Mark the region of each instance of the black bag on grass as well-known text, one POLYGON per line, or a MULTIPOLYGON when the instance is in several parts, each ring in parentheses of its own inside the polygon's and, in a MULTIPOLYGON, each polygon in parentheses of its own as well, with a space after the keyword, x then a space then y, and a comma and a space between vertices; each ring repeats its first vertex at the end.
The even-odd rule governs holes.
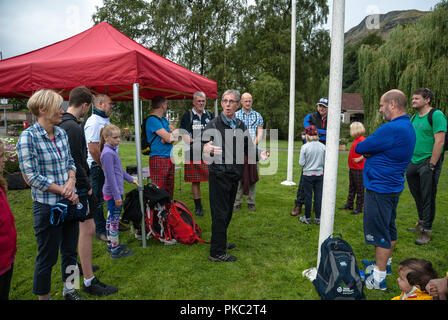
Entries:
POLYGON ((321 245, 321 257, 317 272, 317 276, 313 283, 318 293, 323 300, 356 300, 365 299, 363 288, 363 283, 361 279, 355 256, 349 243, 341 238, 329 236, 321 245))

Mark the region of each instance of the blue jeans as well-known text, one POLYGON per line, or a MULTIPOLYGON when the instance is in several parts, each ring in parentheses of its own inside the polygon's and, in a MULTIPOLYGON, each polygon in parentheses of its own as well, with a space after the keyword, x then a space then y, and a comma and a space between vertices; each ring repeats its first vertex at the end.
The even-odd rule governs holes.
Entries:
POLYGON ((67 220, 56 226, 50 225, 51 206, 34 201, 33 206, 34 227, 38 250, 35 265, 33 284, 33 293, 37 295, 45 295, 49 293, 51 288, 51 277, 52 267, 57 263, 59 251, 61 252, 61 265, 62 281, 65 282, 68 277, 72 275, 68 267, 77 264, 77 247, 79 228, 79 222, 72 220, 67 220))
POLYGON ((97 201, 97 205, 94 214, 94 219, 96 230, 96 234, 106 234, 106 221, 104 216, 104 212, 103 208, 104 202, 102 189, 105 181, 104 173, 97 163, 93 162, 90 169, 90 174, 92 189, 96 197, 97 201))

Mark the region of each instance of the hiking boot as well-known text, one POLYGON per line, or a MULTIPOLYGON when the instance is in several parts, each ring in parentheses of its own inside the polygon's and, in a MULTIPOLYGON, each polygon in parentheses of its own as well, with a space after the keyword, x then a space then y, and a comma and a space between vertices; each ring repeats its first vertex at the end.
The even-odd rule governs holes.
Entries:
POLYGON ((111 258, 115 260, 116 259, 118 259, 130 256, 134 253, 133 250, 130 250, 119 248, 116 250, 111 252, 111 258))
POLYGON ((228 254, 225 254, 214 257, 210 256, 209 255, 209 260, 213 262, 234 262, 238 259, 236 257, 228 254))
MULTIPOLYGON (((364 259, 361 261, 365 268, 366 268, 365 273, 366 276, 370 275, 373 271, 373 270, 376 265, 376 261, 374 260, 370 260, 364 259)), ((391 264, 387 264, 386 269, 386 274, 388 275, 392 274, 392 271, 391 264)))
POLYGON ((292 216, 297 216, 301 213, 302 209, 302 206, 296 206, 292 212, 289 214, 292 216))
POLYGON ((423 231, 422 223, 423 222, 419 221, 414 225, 416 226, 405 229, 408 231, 415 232, 421 233, 419 232, 423 231))
POLYGON ((236 205, 233 207, 233 211, 240 211, 241 209, 241 205, 236 205))
POLYGON ((226 243, 226 249, 229 250, 236 248, 236 245, 232 243, 228 243, 227 245, 226 243))
POLYGON ((372 289, 383 290, 381 291, 387 290, 387 285, 385 277, 381 282, 379 282, 374 279, 373 272, 366 278, 365 283, 365 285, 367 289, 372 289))
POLYGON ((311 218, 307 218, 304 216, 299 217, 299 222, 301 222, 305 224, 311 224, 311 218))
POLYGON ((77 291, 73 289, 65 293, 63 296, 65 300, 85 300, 77 291))
POLYGON ((256 211, 256 207, 255 204, 248 204, 248 210, 251 211, 256 211))
POLYGON ((118 288, 111 286, 109 286, 101 282, 95 277, 91 282, 91 285, 87 287, 84 284, 83 288, 83 292, 93 295, 100 296, 106 296, 117 292, 118 288))
POLYGON ((422 230, 418 238, 415 242, 415 244, 420 245, 425 245, 429 243, 430 239, 431 231, 422 230))
POLYGON ((202 207, 197 207, 195 208, 195 212, 196 216, 203 216, 204 214, 203 207, 201 206, 202 207))
MULTIPOLYGON (((119 243, 118 248, 125 249, 128 247, 128 244, 120 244, 119 243)), ((112 250, 112 248, 108 246, 107 247, 106 249, 109 254, 111 254, 112 250)))

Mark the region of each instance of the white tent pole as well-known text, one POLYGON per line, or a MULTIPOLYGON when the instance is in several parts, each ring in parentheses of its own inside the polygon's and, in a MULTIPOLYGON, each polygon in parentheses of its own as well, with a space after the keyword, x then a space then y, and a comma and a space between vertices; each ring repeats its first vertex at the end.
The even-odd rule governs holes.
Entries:
POLYGON ((292 0, 292 6, 291 29, 291 51, 290 74, 290 98, 289 105, 290 105, 289 122, 288 152, 287 171, 287 180, 280 183, 283 185, 296 185, 293 181, 293 166, 294 144, 294 132, 295 110, 295 75, 296 53, 296 0, 292 0))
POLYGON ((218 101, 219 100, 215 99, 215 107, 214 105, 215 109, 215 117, 219 116, 218 115, 218 101))
POLYGON ((333 0, 332 30, 331 35, 330 81, 329 84, 329 102, 326 141, 325 172, 324 176, 322 204, 317 263, 319 265, 321 244, 333 233, 335 205, 336 198, 339 146, 341 115, 342 82, 343 72, 344 36, 345 0, 333 0))
POLYGON ((143 180, 142 171, 141 143, 140 124, 140 115, 139 92, 139 87, 138 83, 133 83, 133 93, 134 115, 135 139, 136 149, 137 169, 139 185, 138 189, 139 193, 139 198, 140 206, 142 210, 141 232, 142 238, 142 244, 143 248, 146 248, 146 236, 145 217, 145 213, 143 197, 144 184, 143 180))

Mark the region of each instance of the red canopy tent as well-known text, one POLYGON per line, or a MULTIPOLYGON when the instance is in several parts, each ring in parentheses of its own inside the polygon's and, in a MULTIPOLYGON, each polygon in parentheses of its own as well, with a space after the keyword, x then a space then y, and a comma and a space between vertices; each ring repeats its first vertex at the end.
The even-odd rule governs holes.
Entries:
POLYGON ((191 98, 193 93, 197 91, 203 91, 208 98, 217 99, 217 83, 213 81, 184 68, 149 50, 128 37, 110 25, 105 21, 83 32, 67 39, 28 53, 0 61, 0 97, 14 97, 23 98, 30 97, 33 92, 39 89, 46 88, 58 90, 64 97, 68 97, 68 92, 73 88, 81 85, 85 85, 95 92, 108 94, 114 100, 133 100, 133 84, 139 83, 139 99, 148 100, 159 94, 170 99, 191 98))
POLYGON ((79 34, 67 39, 34 51, 21 55, 0 61, 0 97, 11 97, 26 98, 31 96, 33 92, 44 88, 57 90, 64 98, 68 98, 69 91, 75 87, 83 85, 89 88, 96 93, 106 93, 114 100, 133 100, 136 143, 136 153, 139 183, 139 198, 142 210, 142 244, 146 248, 145 226, 143 206, 143 184, 140 137, 140 115, 139 100, 148 100, 158 95, 171 99, 191 98, 194 92, 203 91, 208 98, 217 99, 217 83, 190 71, 145 48, 114 28, 106 22, 103 22, 79 34))

